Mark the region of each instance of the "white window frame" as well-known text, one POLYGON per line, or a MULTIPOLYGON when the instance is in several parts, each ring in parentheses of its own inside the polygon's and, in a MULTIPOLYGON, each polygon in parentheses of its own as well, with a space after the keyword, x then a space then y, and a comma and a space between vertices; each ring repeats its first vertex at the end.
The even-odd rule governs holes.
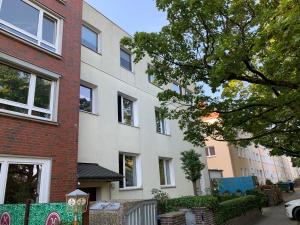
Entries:
POLYGON ((207 157, 215 157, 216 155, 216 150, 214 146, 205 146, 205 153, 207 148, 208 151, 206 152, 208 153, 207 157), (213 156, 211 153, 210 148, 214 148, 215 153, 213 156))
POLYGON ((140 155, 131 153, 125 153, 121 152, 120 151, 119 156, 122 155, 123 167, 123 187, 119 187, 120 190, 137 189, 142 187, 142 181, 141 164, 140 155), (135 157, 135 161, 136 179, 136 186, 126 186, 126 173, 125 160, 125 156, 128 156, 135 157))
MULTIPOLYGON (((27 41, 44 49, 48 51, 53 52, 47 48, 42 45, 43 44, 55 49, 54 53, 61 55, 63 27, 63 20, 59 18, 51 13, 45 10, 32 2, 28 0, 21 0, 39 11, 39 18, 38 25, 37 36, 34 35, 14 25, 9 23, 2 19, 0 19, 0 23, 27 36, 37 41, 37 43, 35 43, 11 31, 9 31, 3 28, 0 28, 0 29, 10 33, 17 37, 27 41), (53 44, 46 41, 42 38, 43 25, 43 21, 44 15, 45 15, 55 20, 56 20, 56 26, 55 35, 56 33, 55 43, 53 44)), ((3 0, 0 0, 0 11, 2 4, 3 0)))
POLYGON ((43 159, 37 159, 8 156, 0 156, 1 169, 0 172, 0 204, 4 204, 6 187, 7 178, 8 172, 8 168, 9 164, 22 164, 37 165, 41 165, 42 167, 41 174, 41 178, 39 186, 39 199, 38 203, 48 203, 49 201, 50 186, 51 176, 51 167, 52 165, 51 160, 43 159))
MULTIPOLYGON (((9 100, 3 99, 0 98, 0 103, 11 106, 17 107, 28 110, 28 114, 8 110, 4 109, 0 109, 0 112, 22 116, 28 117, 41 120, 50 121, 55 121, 57 120, 57 116, 55 110, 57 102, 58 90, 58 80, 56 80, 52 78, 45 78, 45 76, 40 76, 29 72, 25 72, 29 74, 30 76, 29 86, 28 93, 27 104, 20 103, 9 100), (51 81, 51 87, 50 96, 49 109, 46 109, 34 106, 35 89, 36 85, 36 78, 39 77, 44 78, 51 81), (32 116, 32 111, 35 111, 47 114, 51 115, 50 116, 50 118, 46 118, 33 115, 32 116)), ((24 70, 18 68, 1 62, 1 64, 3 64, 19 71, 23 74, 24 70)))
POLYGON ((130 51, 125 48, 121 46, 120 47, 120 64, 121 68, 122 68, 130 72, 133 72, 133 55, 130 51), (129 69, 123 66, 121 62, 121 51, 123 51, 129 55, 130 55, 130 65, 131 69, 129 69))
POLYGON ((85 27, 93 32, 97 35, 97 49, 96 51, 87 46, 82 43, 82 30, 81 33, 81 45, 97 53, 101 54, 101 32, 97 29, 91 25, 85 22, 83 23, 81 28, 84 27, 85 27))
MULTIPOLYGON (((165 181, 165 185, 160 184, 161 187, 166 187, 175 186, 175 180, 174 167, 172 158, 159 157, 159 160, 163 160, 164 172, 165 181), (169 170, 170 184, 167 183, 167 170, 166 166, 167 168, 167 162, 166 164, 167 160, 169 164, 169 170)), ((160 176, 159 177, 160 179, 160 176)))
MULTIPOLYGON (((157 128, 156 126, 156 131, 158 134, 169 135, 170 135, 170 121, 168 119, 164 118, 165 119, 160 118, 160 124, 161 128, 165 128, 163 130, 161 129, 163 131, 159 132, 158 133, 157 128)), ((157 120, 156 116, 156 112, 158 109, 159 108, 155 107, 155 126, 156 124, 156 120, 157 120)))
POLYGON ((81 112, 91 113, 97 115, 98 115, 98 93, 97 95, 98 91, 98 87, 95 85, 88 82, 84 81, 81 80, 80 82, 80 86, 83 86, 92 90, 92 110, 91 112, 83 110, 80 109, 81 112))
POLYGON ((124 94, 120 93, 117 95, 121 97, 121 122, 119 123, 126 125, 136 127, 138 127, 138 121, 139 123, 138 116, 138 112, 137 99, 134 98, 124 94), (132 124, 126 124, 124 121, 124 115, 123 104, 123 100, 124 98, 132 102, 132 124))

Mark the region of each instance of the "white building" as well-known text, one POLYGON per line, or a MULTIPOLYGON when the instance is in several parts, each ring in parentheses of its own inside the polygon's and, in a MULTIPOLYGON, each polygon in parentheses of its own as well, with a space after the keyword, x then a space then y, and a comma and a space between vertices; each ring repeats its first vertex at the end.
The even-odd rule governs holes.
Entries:
MULTIPOLYGON (((160 105, 156 95, 162 89, 151 83, 153 77, 148 77, 146 71, 149 61, 145 59, 137 64, 133 64, 133 56, 125 49, 120 46, 120 40, 128 34, 123 30, 89 5, 84 3, 83 12, 81 78, 81 107, 79 129, 79 157, 78 162, 88 164, 79 164, 79 187, 91 193, 92 200, 123 199, 143 199, 152 197, 151 190, 155 188, 160 188, 167 192, 173 197, 193 194, 192 183, 185 179, 180 160, 180 152, 194 148, 191 144, 183 141, 183 134, 176 121, 169 121, 159 118, 156 108, 160 105), (117 173, 123 174, 125 178, 121 178, 117 173)), ((209 184, 207 168, 203 173, 201 181, 201 191, 208 190, 209 184)), ((186 91, 172 83, 168 88, 184 93, 186 91)), ((201 161, 206 164, 205 152, 200 148, 196 150, 202 153, 201 161)))

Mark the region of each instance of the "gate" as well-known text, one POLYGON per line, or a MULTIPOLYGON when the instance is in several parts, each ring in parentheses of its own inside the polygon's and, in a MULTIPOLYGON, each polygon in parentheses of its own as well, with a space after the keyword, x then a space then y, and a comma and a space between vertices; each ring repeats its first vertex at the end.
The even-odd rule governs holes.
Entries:
POLYGON ((124 225, 157 225, 157 210, 156 201, 154 200, 147 200, 140 203, 129 210, 128 210, 126 214, 125 213, 124 225))

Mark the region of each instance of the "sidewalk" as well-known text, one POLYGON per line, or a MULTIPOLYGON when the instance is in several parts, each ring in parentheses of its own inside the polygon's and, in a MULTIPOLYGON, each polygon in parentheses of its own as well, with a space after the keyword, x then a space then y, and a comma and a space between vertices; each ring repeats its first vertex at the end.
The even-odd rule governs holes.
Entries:
MULTIPOLYGON (((293 220, 290 220, 285 214, 285 210, 284 203, 283 203, 278 206, 273 207, 263 208, 263 213, 262 217, 254 222, 253 225, 300 225, 297 221, 293 220)), ((297 189, 295 193, 283 193, 284 202, 290 201, 296 199, 300 199, 300 189, 297 189)))

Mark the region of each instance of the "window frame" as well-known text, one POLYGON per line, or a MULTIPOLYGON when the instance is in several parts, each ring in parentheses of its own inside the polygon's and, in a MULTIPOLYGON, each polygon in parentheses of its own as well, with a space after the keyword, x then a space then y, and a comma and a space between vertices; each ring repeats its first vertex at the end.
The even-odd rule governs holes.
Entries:
MULTIPOLYGON (((119 158, 122 154, 123 172, 124 173, 120 175, 123 175, 122 182, 123 180, 123 187, 120 186, 120 181, 119 184, 119 189, 121 190, 136 189, 141 188, 142 184, 141 180, 141 166, 140 157, 138 154, 130 153, 119 152, 119 158), (136 182, 135 180, 136 186, 126 186, 126 174, 125 157, 128 156, 134 157, 135 163, 135 176, 136 182)), ((120 167, 119 170, 120 172, 120 167)))
POLYGON ((205 146, 206 157, 216 157, 216 152, 215 147, 213 146, 205 146), (214 152, 215 154, 211 154, 211 148, 215 149, 214 150, 214 152))
POLYGON ((121 46, 120 49, 120 64, 121 68, 122 68, 130 72, 133 72, 133 60, 132 53, 128 50, 121 46), (121 54, 122 51, 130 56, 130 69, 122 65, 121 54))
POLYGON ((23 69, 21 69, 16 66, 0 61, 0 65, 2 64, 9 67, 24 73, 24 72, 30 75, 30 78, 28 91, 27 102, 26 104, 0 98, 0 104, 16 107, 28 110, 28 112, 26 113, 22 113, 10 110, 2 109, 0 107, 0 112, 10 114, 27 117, 40 120, 57 122, 57 114, 56 109, 58 98, 57 100, 58 92, 59 80, 52 77, 49 77, 31 72, 23 69), (36 78, 38 77, 51 81, 50 97, 49 102, 49 109, 46 109, 34 106, 35 95, 36 87, 36 78), (41 117, 33 115, 32 116, 32 111, 48 114, 50 115, 50 118, 41 117))
MULTIPOLYGON (((124 125, 135 127, 138 127, 138 114, 137 103, 137 99, 134 98, 124 94, 120 93, 118 93, 118 99, 120 96, 121 100, 121 106, 120 104, 121 115, 120 112, 118 110, 118 112, 118 116, 119 118, 119 113, 121 117, 121 121, 120 121, 118 117, 118 120, 118 122, 124 125), (128 124, 124 122, 124 116, 123 103, 123 99, 125 99, 132 102, 132 120, 131 124, 128 124)), ((118 104, 118 109, 119 110, 119 106, 118 104)))
MULTIPOLYGON (((2 19, 0 19, 0 24, 2 24, 7 27, 11 29, 21 33, 37 41, 37 43, 33 42, 26 38, 19 35, 12 31, 10 31, 4 28, 0 28, 2 30, 19 38, 23 40, 39 47, 47 51, 57 54, 61 55, 62 45, 63 24, 63 20, 57 16, 52 13, 51 13, 38 5, 28 0, 21 0, 25 3, 31 6, 39 11, 39 18, 38 23, 37 34, 36 36, 10 23, 2 19), (47 17, 51 19, 56 20, 55 39, 54 44, 51 43, 45 40, 43 40, 43 21, 44 17, 47 17), (54 49, 56 50, 54 51, 53 51, 43 46, 42 44, 46 45, 54 49)), ((0 0, 0 11, 2 6, 3 0, 0 0)))
POLYGON ((8 168, 9 164, 20 164, 37 165, 41 165, 42 167, 41 174, 41 178, 39 188, 39 199, 38 203, 48 203, 49 201, 50 184, 51 178, 51 170, 52 164, 50 159, 42 159, 22 158, 12 157, 8 156, 8 157, 4 156, 4 157, 0 156, 0 162, 1 166, 0 175, 0 204, 4 204, 6 187, 7 178, 8 172, 8 168))
MULTIPOLYGON (((92 106, 91 108, 91 112, 84 110, 80 109, 80 101, 79 104, 79 109, 81 112, 93 114, 98 115, 98 106, 97 101, 98 103, 98 98, 97 94, 98 92, 98 88, 97 86, 85 81, 80 80, 80 86, 82 86, 86 88, 91 89, 91 102, 92 106)), ((80 95, 79 97, 79 102, 80 100, 80 95)))
POLYGON ((100 44, 101 38, 101 32, 97 29, 91 25, 85 22, 84 21, 81 27, 81 45, 96 53, 102 54, 101 53, 101 42, 100 44), (86 45, 82 42, 82 28, 84 27, 91 31, 95 33, 97 38, 96 42, 97 46, 96 47, 97 49, 95 50, 86 45))
POLYGON ((161 128, 163 128, 164 128, 163 130, 161 129, 161 132, 158 131, 157 122, 158 121, 157 118, 157 111, 159 114, 159 110, 158 107, 155 107, 155 118, 156 132, 159 134, 166 135, 170 136, 170 121, 168 119, 164 118, 159 118, 159 120, 161 128))
MULTIPOLYGON (((159 158, 158 163, 161 159, 163 161, 164 171, 165 184, 161 184, 161 180, 160 181, 160 186, 163 187, 170 187, 175 186, 175 182, 174 169, 173 162, 172 158, 160 157, 159 158), (167 175, 167 163, 165 162, 168 162, 169 168, 169 178, 170 182, 168 185, 168 179, 166 175, 167 175)), ((160 174, 160 167, 159 170, 159 178, 161 179, 160 174)), ((157 164, 160 166, 160 163, 157 164)))

